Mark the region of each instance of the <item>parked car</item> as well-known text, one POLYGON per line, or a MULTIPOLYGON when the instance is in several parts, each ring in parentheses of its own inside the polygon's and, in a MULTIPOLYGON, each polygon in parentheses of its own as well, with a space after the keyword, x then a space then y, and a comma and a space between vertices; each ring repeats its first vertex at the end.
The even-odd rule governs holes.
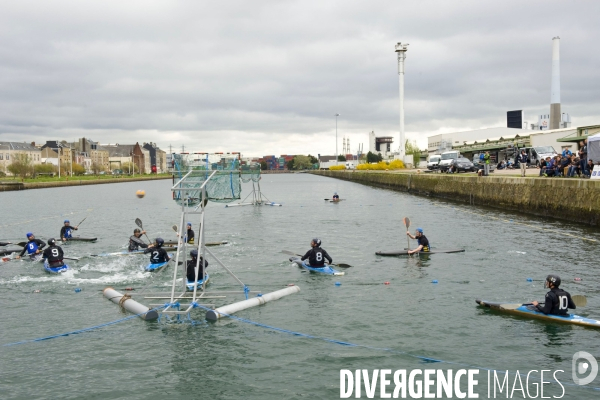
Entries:
POLYGON ((468 159, 463 157, 460 158, 454 159, 453 159, 451 163, 452 171, 457 173, 462 172, 475 172, 476 170, 473 163, 468 159))
POLYGON ((456 151, 451 151, 445 152, 441 154, 441 159, 439 163, 439 168, 441 172, 446 172, 450 166, 452 162, 452 160, 457 159, 462 157, 462 156, 459 151, 454 150, 456 151))
POLYGON ((434 154, 429 157, 429 160, 427 164, 427 169, 433 171, 437 170, 439 167, 439 163, 441 159, 441 156, 437 154, 434 154))

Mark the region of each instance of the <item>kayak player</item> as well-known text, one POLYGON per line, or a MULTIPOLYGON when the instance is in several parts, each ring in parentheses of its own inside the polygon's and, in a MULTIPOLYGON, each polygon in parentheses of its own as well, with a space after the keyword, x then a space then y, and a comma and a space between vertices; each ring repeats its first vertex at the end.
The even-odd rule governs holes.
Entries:
POLYGON ((195 234, 193 230, 192 229, 192 223, 188 222, 187 224, 187 228, 186 233, 184 237, 184 240, 187 242, 185 243, 193 244, 194 242, 195 234))
POLYGON ((560 276, 551 274, 547 276, 544 286, 545 288, 549 288, 551 290, 546 294, 544 306, 541 306, 536 300, 531 303, 536 307, 537 311, 547 314, 558 315, 564 316, 568 315, 567 309, 576 309, 576 306, 571 298, 571 295, 567 292, 559 288, 561 281, 560 276))
POLYGON ((128 250, 131 251, 135 251, 139 250, 140 247, 144 249, 151 247, 152 247, 152 244, 148 245, 141 240, 141 235, 146 233, 146 231, 142 231, 138 228, 136 228, 133 235, 129 238, 129 243, 128 250))
POLYGON ((340 200, 339 196, 337 192, 334 192, 334 194, 332 200, 334 201, 338 201, 340 200))
POLYGON ((311 249, 300 259, 303 261, 307 259, 309 260, 309 265, 312 267, 319 268, 323 267, 325 263, 325 259, 327 259, 331 265, 332 259, 325 250, 321 248, 321 240, 317 238, 313 238, 311 242, 311 249))
POLYGON ((30 258, 33 259, 35 258, 36 254, 39 254, 41 249, 46 246, 46 243, 39 239, 36 239, 33 233, 29 232, 26 234, 28 241, 21 252, 15 259, 19 259, 27 252, 30 258))
POLYGON ((64 254, 63 250, 60 246, 56 245, 56 240, 53 238, 49 238, 48 243, 49 247, 44 250, 43 254, 43 258, 48 260, 48 266, 54 268, 64 266, 63 258, 64 254))
POLYGON ((72 231, 74 230, 78 230, 78 227, 74 227, 70 226, 70 221, 68 220, 64 220, 64 226, 61 228, 60 235, 62 241, 65 242, 69 239, 72 238, 72 231))
POLYGON ((165 241, 161 238, 156 238, 154 244, 155 245, 149 245, 144 251, 144 253, 151 253, 150 262, 153 264, 168 262, 170 258, 167 252, 162 247, 165 241))
POLYGON ((421 228, 417 228, 413 237, 408 230, 406 233, 411 239, 416 239, 418 244, 417 248, 413 250, 408 249, 408 255, 413 254, 419 252, 428 252, 430 251, 430 247, 429 242, 425 235, 423 233, 423 229, 421 228))
POLYGON ((187 261, 187 269, 186 273, 188 282, 196 282, 195 268, 197 264, 199 265, 198 278, 198 282, 204 279, 205 270, 208 266, 208 261, 204 260, 202 256, 200 256, 200 262, 198 263, 198 251, 195 249, 190 252, 191 259, 187 261))

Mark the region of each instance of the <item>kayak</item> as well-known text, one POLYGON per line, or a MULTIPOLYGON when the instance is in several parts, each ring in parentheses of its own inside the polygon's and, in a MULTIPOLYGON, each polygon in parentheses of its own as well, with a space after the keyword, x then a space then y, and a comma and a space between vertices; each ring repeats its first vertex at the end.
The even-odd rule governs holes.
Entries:
POLYGON ((339 276, 345 275, 345 272, 338 271, 332 268, 328 264, 323 267, 312 267, 304 262, 298 257, 290 257, 289 261, 310 272, 328 275, 339 276))
MULTIPOLYGON (((132 251, 124 250, 124 251, 109 253, 92 254, 89 256, 96 257, 118 256, 135 255, 144 254, 144 250, 140 250, 132 251)), ((169 247, 162 247, 167 251, 172 251, 177 249, 177 247, 175 246, 171 246, 169 247)))
MULTIPOLYGON (((204 279, 197 282, 197 288, 200 289, 204 283, 205 280, 207 285, 208 284, 210 280, 209 274, 207 273, 204 279)), ((186 284, 187 288, 189 291, 193 291, 194 289, 194 283, 193 281, 189 281, 186 276, 186 284)))
MULTIPOLYGON (((161 269, 167 265, 168 263, 169 265, 170 259, 169 261, 160 263, 152 263, 148 264, 145 268, 145 271, 151 272, 155 272, 161 269)), ((172 258, 173 260, 173 254, 168 254, 171 260, 172 258)))
POLYGON ((576 325, 594 328, 600 328, 600 321, 588 318, 574 314, 570 314, 566 316, 549 315, 539 312, 533 305, 522 305, 515 309, 508 307, 502 307, 505 306, 510 306, 510 304, 495 302, 490 302, 477 299, 476 302, 480 305, 497 311, 514 315, 517 315, 529 318, 541 319, 550 322, 556 322, 576 325))
POLYGON ((44 262, 44 268, 46 272, 53 273, 55 274, 62 273, 68 270, 69 268, 69 266, 65 264, 65 265, 57 267, 50 267, 46 259, 44 262))
POLYGON ((13 253, 18 253, 23 250, 21 249, 23 248, 8 248, 6 249, 0 249, 0 256, 7 255, 13 253))
MULTIPOLYGON (((408 255, 408 251, 406 250, 394 250, 392 251, 380 251, 376 252, 376 255, 383 256, 399 256, 408 255)), ((446 253, 454 253, 463 252, 466 250, 462 249, 433 249, 428 252, 424 252, 422 251, 417 254, 425 254, 446 253)))
POLYGON ((67 239, 67 241, 81 241, 92 242, 97 240, 97 238, 96 237, 92 238, 88 238, 82 237, 76 236, 78 237, 72 237, 67 239))

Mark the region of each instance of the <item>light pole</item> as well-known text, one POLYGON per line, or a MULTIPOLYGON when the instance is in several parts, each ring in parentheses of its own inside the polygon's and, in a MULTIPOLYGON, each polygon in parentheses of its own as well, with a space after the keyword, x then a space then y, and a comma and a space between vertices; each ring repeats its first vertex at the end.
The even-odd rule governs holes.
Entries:
POLYGON ((336 167, 338 164, 338 142, 337 131, 337 127, 338 117, 341 115, 338 113, 335 114, 336 120, 336 151, 335 155, 336 167))
POLYGON ((404 62, 406 57, 406 53, 408 44, 403 44, 398 42, 395 47, 395 52, 397 53, 398 63, 399 87, 399 100, 400 122, 400 142, 399 151, 400 159, 404 162, 405 150, 405 143, 404 120, 404 62))

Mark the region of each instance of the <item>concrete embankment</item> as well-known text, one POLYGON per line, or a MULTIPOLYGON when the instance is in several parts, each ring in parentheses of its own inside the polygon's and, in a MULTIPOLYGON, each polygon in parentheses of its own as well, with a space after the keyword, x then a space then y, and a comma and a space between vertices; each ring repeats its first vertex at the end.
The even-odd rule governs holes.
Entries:
POLYGON ((426 174, 382 172, 338 171, 315 171, 314 174, 385 188, 423 195, 450 199, 476 205, 488 206, 579 222, 591 225, 600 225, 600 181, 592 180, 557 178, 528 178, 495 176, 481 177, 466 175, 426 174))
POLYGON ((120 178, 102 179, 78 180, 76 177, 68 181, 31 182, 21 183, 23 182, 0 182, 0 192, 5 191, 22 190, 35 189, 50 188, 70 186, 95 185, 98 184, 121 183, 139 181, 143 181, 167 179, 172 179, 172 176, 161 176, 157 177, 151 176, 146 177, 134 178, 120 178))

